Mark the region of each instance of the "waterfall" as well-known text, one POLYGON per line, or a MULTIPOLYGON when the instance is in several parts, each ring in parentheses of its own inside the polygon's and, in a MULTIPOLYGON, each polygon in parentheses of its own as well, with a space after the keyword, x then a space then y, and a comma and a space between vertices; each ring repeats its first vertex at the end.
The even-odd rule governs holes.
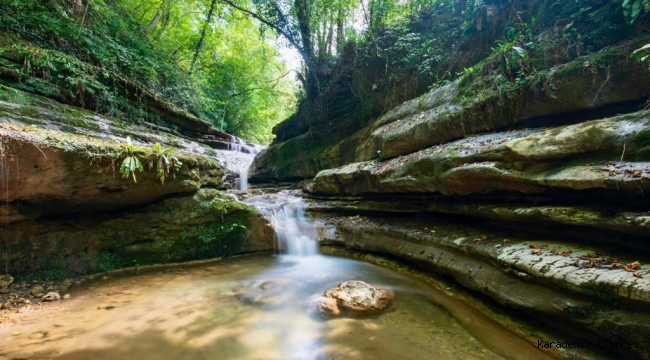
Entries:
POLYGON ((239 171, 239 190, 244 191, 248 190, 248 169, 240 168, 239 171))
POLYGON ((303 199, 296 195, 296 191, 290 191, 286 190, 275 194, 266 194, 252 197, 246 200, 245 202, 258 208, 263 215, 270 221, 275 230, 279 243, 280 250, 291 256, 309 256, 318 254, 317 231, 315 225, 310 223, 305 216, 307 205, 303 199))
MULTIPOLYGON (((228 144, 228 150, 245 154, 249 156, 254 156, 260 152, 263 148, 263 146, 247 142, 240 138, 235 136, 231 136, 231 140, 228 144)), ((236 171, 239 176, 238 187, 240 191, 244 191, 248 190, 248 169, 250 162, 245 162, 236 166, 236 171)))

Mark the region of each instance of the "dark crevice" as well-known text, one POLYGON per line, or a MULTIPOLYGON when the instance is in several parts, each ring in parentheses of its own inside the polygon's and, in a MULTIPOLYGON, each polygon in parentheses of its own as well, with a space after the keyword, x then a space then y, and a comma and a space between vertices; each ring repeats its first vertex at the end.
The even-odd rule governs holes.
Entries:
POLYGON ((639 252, 650 252, 650 234, 645 235, 635 235, 612 229, 599 228, 586 225, 575 225, 565 224, 543 219, 536 221, 511 221, 491 219, 477 215, 463 214, 456 214, 414 209, 411 213, 398 212, 363 210, 352 208, 347 209, 339 207, 328 208, 323 207, 311 210, 316 213, 323 213, 329 215, 360 215, 374 218, 397 219, 413 219, 418 218, 435 220, 457 225, 508 233, 508 237, 514 237, 527 241, 551 241, 568 243, 578 247, 585 246, 596 249, 611 256, 619 256, 638 257, 639 252))
MULTIPOLYGON (((498 204, 506 205, 515 204, 523 206, 539 206, 543 205, 554 206, 575 206, 607 209, 611 212, 624 208, 628 211, 646 212, 650 210, 650 203, 641 191, 637 193, 619 192, 612 189, 589 189, 581 190, 552 188, 536 194, 525 194, 513 191, 496 191, 488 193, 464 195, 443 195, 439 193, 427 193, 423 194, 411 193, 362 193, 351 196, 327 196, 311 194, 306 194, 306 197, 319 200, 366 201, 372 201, 414 203, 444 202, 461 203, 498 204)), ((621 184, 629 182, 621 180, 621 184)))
MULTIPOLYGON (((194 192, 181 192, 175 193, 167 194, 144 204, 130 205, 117 208, 113 208, 110 210, 102 210, 101 206, 97 206, 95 212, 91 209, 80 211, 64 213, 55 213, 47 214, 38 218, 41 221, 57 221, 61 220, 66 221, 82 221, 90 219, 97 219, 108 218, 121 215, 125 213, 132 213, 145 210, 150 207, 160 204, 166 200, 170 199, 188 197, 193 196, 194 192)), ((21 200, 17 200, 14 202, 20 202, 21 205, 28 205, 28 202, 21 200)), ((33 219, 27 219, 24 221, 31 220, 33 219)))
POLYGON ((583 110, 571 113, 566 113, 530 118, 522 121, 513 126, 511 129, 518 130, 532 128, 537 128, 556 127, 577 124, 583 122, 602 119, 637 112, 644 109, 649 98, 645 97, 635 100, 607 105, 593 109, 583 110))

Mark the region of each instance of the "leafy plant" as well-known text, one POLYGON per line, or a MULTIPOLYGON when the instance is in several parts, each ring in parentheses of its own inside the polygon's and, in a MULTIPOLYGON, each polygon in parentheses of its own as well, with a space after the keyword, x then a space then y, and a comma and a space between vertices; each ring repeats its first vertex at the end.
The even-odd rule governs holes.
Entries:
MULTIPOLYGON (((650 56, 650 44, 647 44, 642 47, 638 49, 637 49, 630 54, 630 57, 640 62, 644 62, 648 60, 650 56)), ((650 70, 650 66, 649 64, 649 68, 650 70)))
POLYGON ((155 158, 152 162, 149 163, 149 168, 152 169, 155 165, 157 176, 161 182, 161 184, 164 184, 166 176, 170 173, 171 170, 175 171, 179 171, 183 163, 176 157, 171 155, 175 148, 171 147, 163 148, 160 143, 155 143, 153 147, 155 158))
POLYGON ((624 18, 626 23, 632 25, 641 12, 645 9, 646 11, 650 9, 650 2, 647 0, 624 0, 622 5, 624 18))
POLYGON ((476 70, 474 67, 470 67, 468 68, 464 68, 462 72, 457 73, 457 75, 462 76, 470 76, 476 72, 476 70))
POLYGON ((495 52, 501 73, 505 75, 514 75, 519 71, 522 66, 521 61, 527 58, 526 50, 519 46, 515 46, 515 43, 502 40, 496 40, 497 48, 492 48, 493 54, 495 52))
POLYGON ((133 145, 130 137, 127 137, 127 144, 123 145, 123 150, 122 152, 125 156, 124 160, 123 160, 119 170, 120 174, 122 174, 123 178, 127 178, 132 177, 135 183, 137 183, 136 174, 136 170, 141 172, 144 170, 142 164, 140 160, 136 154, 136 149, 135 145, 133 145))

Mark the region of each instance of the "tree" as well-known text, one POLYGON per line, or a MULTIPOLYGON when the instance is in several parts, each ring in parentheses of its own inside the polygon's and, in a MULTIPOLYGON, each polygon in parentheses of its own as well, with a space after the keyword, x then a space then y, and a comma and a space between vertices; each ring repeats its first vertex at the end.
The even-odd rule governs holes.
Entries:
POLYGON ((297 50, 301 57, 304 65, 303 73, 298 77, 301 81, 309 99, 314 99, 319 94, 320 86, 320 78, 329 72, 329 60, 335 53, 341 49, 345 40, 345 32, 352 27, 348 23, 358 5, 355 1, 347 0, 255 0, 252 4, 248 3, 244 4, 235 0, 218 0, 259 21, 263 27, 270 28, 297 50), (336 40, 336 45, 332 42, 336 40))
POLYGON ((191 85, 187 87, 171 82, 160 91, 172 100, 181 95, 189 97, 193 105, 191 111, 214 124, 217 128, 244 138, 263 143, 269 142, 272 138, 271 129, 278 122, 288 116, 293 107, 296 94, 291 77, 287 76, 286 66, 278 60, 277 50, 269 44, 269 36, 260 35, 259 26, 253 18, 238 11, 231 11, 228 6, 217 0, 116 0, 140 22, 142 32, 153 42, 156 49, 165 59, 180 69, 191 85))
POLYGON ((191 62, 189 70, 189 74, 191 74, 193 70, 202 48, 203 44, 205 40, 206 34, 211 23, 216 4, 216 0, 211 0, 210 6, 208 12, 206 20, 201 32, 201 35, 197 44, 195 52, 191 62))

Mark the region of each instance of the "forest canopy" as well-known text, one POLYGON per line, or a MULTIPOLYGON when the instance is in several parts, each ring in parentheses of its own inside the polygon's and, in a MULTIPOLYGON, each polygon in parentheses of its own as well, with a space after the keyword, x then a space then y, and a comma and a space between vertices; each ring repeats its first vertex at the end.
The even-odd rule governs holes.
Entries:
POLYGON ((20 59, 20 80, 13 83, 3 80, 6 85, 52 97, 106 114, 137 121, 147 121, 165 124, 164 120, 139 108, 121 97, 120 80, 126 79, 172 104, 211 123, 218 129, 256 142, 267 143, 271 140, 271 126, 288 116, 294 108, 297 89, 288 68, 279 58, 279 47, 274 45, 273 34, 261 34, 255 20, 218 2, 198 0, 60 0, 38 1, 1 0, 0 29, 4 35, 0 41, 0 66, 9 66, 9 59, 20 59), (28 76, 39 77, 47 82, 25 81, 28 76))
MULTIPOLYGON (((384 72, 368 79, 370 91, 404 87, 404 99, 435 84, 475 71, 474 66, 492 52, 506 87, 518 87, 524 75, 521 70, 535 68, 534 54, 544 40, 539 30, 544 26, 554 25, 565 44, 556 44, 558 57, 578 56, 610 36, 625 37, 638 17, 649 10, 648 0, 579 0, 562 7, 548 0, 514 2, 510 0, 42 0, 36 1, 0 0, 0 71, 2 84, 131 121, 150 122, 172 127, 159 113, 148 111, 146 102, 153 99, 209 122, 217 129, 260 143, 269 143, 273 138, 271 128, 297 110, 296 104, 306 103, 310 106, 329 89, 346 84, 346 77, 363 63, 366 69, 382 65, 384 72), (284 60, 292 51, 299 54, 301 65, 293 69, 284 60), (605 15, 614 12, 625 22, 611 22, 605 15), (509 9, 493 19, 489 15, 491 9, 509 9), (558 19, 567 19, 566 23, 550 24, 558 19)), ((361 99, 365 96, 356 89, 354 94, 361 99)))

